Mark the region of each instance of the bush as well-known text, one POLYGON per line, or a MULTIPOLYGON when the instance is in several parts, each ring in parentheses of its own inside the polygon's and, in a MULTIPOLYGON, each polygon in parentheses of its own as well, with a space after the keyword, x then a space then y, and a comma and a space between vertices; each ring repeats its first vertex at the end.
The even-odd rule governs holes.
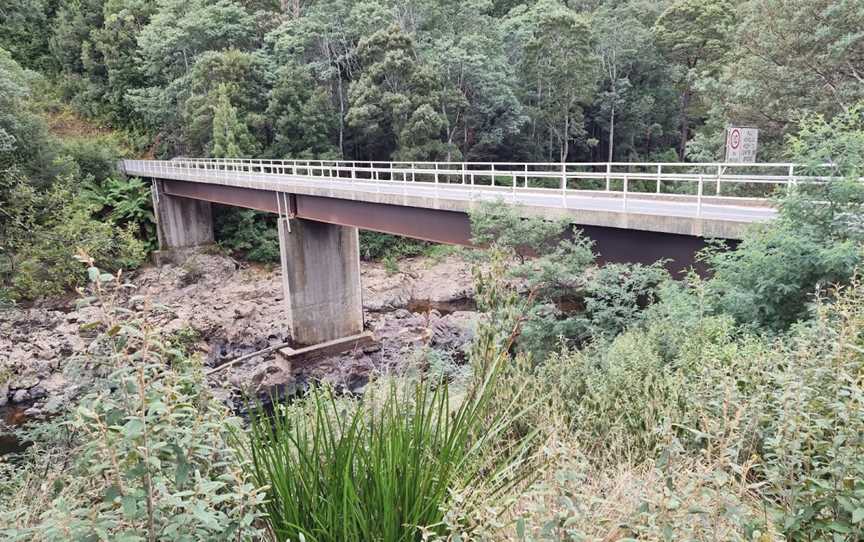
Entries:
POLYGON ((275 215, 251 210, 223 207, 219 207, 216 212, 215 227, 218 242, 233 253, 238 255, 250 261, 265 263, 279 262, 281 258, 278 233, 275 215))
POLYGON ((146 255, 146 245, 135 236, 131 226, 125 229, 94 219, 91 215, 90 206, 74 193, 72 184, 68 181, 58 182, 47 193, 41 194, 30 191, 24 186, 19 187, 32 201, 16 209, 20 213, 16 219, 12 239, 11 262, 6 280, 14 297, 21 299, 33 299, 44 296, 57 295, 85 283, 85 271, 74 258, 79 251, 90 253, 97 265, 112 271, 119 269, 134 269, 142 263, 146 255), (36 213, 47 213, 40 217, 36 213))
POLYGON ((361 258, 368 261, 383 261, 389 258, 393 260, 419 255, 423 253, 429 243, 405 237, 372 231, 362 230, 360 234, 360 250, 361 258))
POLYGON ((5 540, 248 540, 259 539, 257 507, 263 494, 250 484, 228 441, 229 436, 240 429, 239 421, 207 393, 199 360, 187 359, 183 353, 169 349, 145 323, 145 315, 112 304, 113 293, 104 288, 110 277, 91 267, 89 274, 96 282, 96 296, 84 301, 99 304, 103 318, 88 325, 102 331, 88 350, 87 359, 66 366, 86 364, 99 375, 85 396, 65 414, 30 431, 28 437, 34 443, 20 460, 14 479, 0 490, 0 536, 5 540))

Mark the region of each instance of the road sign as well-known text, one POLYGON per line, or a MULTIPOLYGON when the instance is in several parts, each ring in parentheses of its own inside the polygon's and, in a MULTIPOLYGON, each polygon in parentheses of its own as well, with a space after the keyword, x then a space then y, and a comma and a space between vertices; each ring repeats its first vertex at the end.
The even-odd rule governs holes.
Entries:
POLYGON ((731 127, 727 129, 726 150, 726 162, 745 163, 752 163, 756 161, 756 155, 758 143, 758 129, 754 128, 735 127, 731 127))

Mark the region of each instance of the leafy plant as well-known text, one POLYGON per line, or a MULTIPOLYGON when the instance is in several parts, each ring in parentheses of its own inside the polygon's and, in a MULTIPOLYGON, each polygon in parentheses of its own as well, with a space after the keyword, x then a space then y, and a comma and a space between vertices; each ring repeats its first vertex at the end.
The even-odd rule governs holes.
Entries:
POLYGON ((400 236, 393 235, 372 231, 364 230, 360 232, 360 249, 361 257, 365 260, 378 260, 383 261, 388 258, 399 259, 406 257, 415 256, 422 254, 428 243, 400 236))
POLYGON ((97 216, 106 218, 121 226, 132 225, 137 236, 153 247, 156 241, 155 218, 153 212, 149 183, 137 178, 124 179, 108 178, 101 183, 92 185, 83 193, 84 200, 93 206, 94 212, 97 216))
MULTIPOLYGON (((199 360, 191 359, 162 341, 146 323, 146 314, 131 311, 117 304, 125 285, 115 283, 116 278, 93 267, 93 259, 87 258, 95 295, 82 301, 96 306, 99 319, 87 325, 101 331, 90 348, 86 363, 99 376, 93 380, 77 378, 89 391, 59 419, 33 429, 28 436, 35 444, 27 450, 13 484, 0 493, 0 535, 5 540, 177 540, 259 540, 257 508, 264 495, 251 484, 227 439, 232 431, 238 431, 241 423, 207 392, 199 360)), ((70 363, 68 369, 80 367, 80 363, 70 363)))
POLYGON ((220 245, 234 253, 238 254, 251 261, 267 263, 280 261, 280 253, 278 233, 273 215, 245 209, 229 208, 219 208, 216 214, 215 221, 216 234, 220 245))

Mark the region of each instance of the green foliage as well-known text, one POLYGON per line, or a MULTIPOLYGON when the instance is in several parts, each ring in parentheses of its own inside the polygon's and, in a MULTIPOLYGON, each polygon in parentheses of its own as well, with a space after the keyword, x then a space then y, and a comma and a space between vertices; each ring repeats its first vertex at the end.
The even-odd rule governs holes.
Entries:
POLYGON ((470 212, 473 243, 483 246, 494 243, 503 249, 512 251, 523 259, 530 254, 541 254, 554 248, 560 240, 567 226, 565 221, 548 221, 540 219, 523 219, 516 208, 501 202, 495 203, 482 203, 470 212))
POLYGON ((170 349, 145 323, 146 317, 117 305, 111 276, 94 267, 88 268, 97 295, 84 301, 99 304, 104 319, 92 323, 102 331, 96 338, 86 363, 102 374, 68 413, 29 432, 33 444, 21 459, 13 488, 0 493, 3 540, 73 540, 96 539, 129 540, 253 540, 259 537, 257 508, 264 495, 251 484, 228 441, 231 432, 239 430, 240 422, 208 394, 199 362, 170 349))
POLYGON ((421 532, 443 534, 445 513, 454 492, 460 493, 459 507, 477 506, 476 494, 491 499, 524 477, 520 466, 530 435, 510 449, 497 450, 496 441, 523 413, 513 409, 519 394, 511 396, 511 402, 491 403, 504 358, 499 354, 477 367, 486 367, 460 399, 451 396, 447 381, 423 381, 411 383, 401 391, 394 382, 381 388, 381 395, 368 394, 360 406, 336 398, 330 390, 315 390, 299 405, 278 405, 270 415, 259 408, 252 416, 250 436, 243 446, 250 463, 250 474, 267 492, 266 510, 268 522, 278 540, 376 540, 393 541, 418 539, 421 532), (458 400, 455 410, 451 405, 452 400, 458 400))
POLYGON ((527 35, 524 44, 523 73, 527 84, 531 115, 535 122, 542 123, 550 137, 556 140, 558 148, 556 159, 563 162, 568 160, 571 139, 584 140, 583 106, 588 104, 595 91, 598 72, 598 62, 591 43, 591 33, 588 20, 556 0, 541 0, 526 12, 524 20, 520 22, 525 28, 527 35))
POLYGON ((224 247, 233 252, 241 255, 248 260, 265 263, 280 261, 280 253, 278 233, 275 222, 275 218, 272 214, 257 212, 252 210, 232 208, 221 208, 215 217, 215 226, 218 242, 224 247))
POLYGON ((96 216, 102 218, 106 218, 113 223, 124 228, 131 228, 139 239, 145 242, 148 247, 154 247, 156 242, 155 219, 152 208, 152 201, 149 183, 136 178, 126 179, 108 178, 100 184, 91 185, 82 195, 86 202, 91 205, 96 216))
POLYGON ((237 111, 229 100, 227 87, 223 85, 217 89, 217 101, 213 113, 213 130, 211 156, 221 158, 241 158, 250 154, 248 150, 253 146, 253 142, 245 124, 239 121, 237 117, 237 111))
POLYGON ((362 259, 373 261, 387 258, 398 259, 419 255, 423 253, 428 244, 424 242, 405 237, 388 234, 366 230, 360 231, 360 254, 362 259))
POLYGON ((2 282, 8 286, 14 297, 21 299, 33 299, 44 296, 61 294, 68 289, 83 285, 85 280, 83 269, 75 260, 75 255, 82 250, 91 255, 98 264, 109 270, 134 269, 143 262, 146 255, 146 245, 136 237, 137 231, 133 223, 121 227, 94 218, 91 213, 91 207, 83 197, 75 194, 75 185, 70 181, 57 181, 50 189, 43 192, 34 191, 23 179, 17 178, 10 187, 15 204, 11 209, 15 214, 11 214, 8 243, 9 264, 2 282))
POLYGON ((769 225, 755 228, 733 252, 710 251, 706 258, 716 274, 711 286, 716 309, 732 315, 742 324, 783 331, 795 321, 808 317, 808 306, 820 288, 848 282, 861 259, 861 242, 864 220, 864 190, 858 178, 864 153, 864 126, 861 108, 854 108, 829 122, 818 116, 805 117, 798 135, 789 138, 789 153, 809 169, 822 169, 823 160, 830 159, 832 174, 849 176, 824 184, 802 184, 781 200, 779 217, 769 225))
POLYGON ((471 212, 473 242, 482 245, 491 245, 493 252, 499 251, 518 260, 505 271, 507 275, 520 283, 530 294, 521 307, 527 316, 519 341, 519 347, 541 360, 560 346, 580 344, 585 341, 613 337, 644 317, 643 310, 656 301, 659 287, 670 279, 661 262, 648 266, 639 265, 609 264, 597 269, 591 269, 595 259, 591 242, 576 229, 568 236, 564 236, 568 224, 535 218, 521 218, 519 209, 502 203, 480 205, 471 212))

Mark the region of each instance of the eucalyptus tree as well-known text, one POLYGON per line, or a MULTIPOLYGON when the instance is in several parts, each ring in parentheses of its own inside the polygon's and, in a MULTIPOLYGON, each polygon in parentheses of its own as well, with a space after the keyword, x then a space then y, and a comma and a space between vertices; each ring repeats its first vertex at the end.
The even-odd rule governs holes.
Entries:
POLYGON ((438 110, 442 91, 439 80, 433 70, 418 59, 413 39, 395 24, 361 39, 357 51, 362 70, 358 78, 350 85, 350 108, 346 117, 348 125, 362 134, 365 154, 373 158, 390 158, 410 160, 426 160, 443 159, 452 154, 454 147, 442 140, 447 120, 438 110))
POLYGON ((357 46, 362 37, 393 23, 392 13, 380 3, 364 0, 353 2, 346 0, 320 0, 307 4, 299 18, 290 18, 267 36, 266 40, 272 52, 272 60, 277 68, 285 65, 306 66, 315 83, 330 88, 331 99, 338 111, 336 144, 340 156, 346 154, 346 147, 351 136, 346 121, 348 110, 348 89, 350 82, 358 77, 360 67, 357 56, 357 46))
POLYGON ((190 94, 188 79, 199 56, 206 52, 233 48, 241 50, 252 48, 255 44, 256 30, 254 19, 242 6, 230 0, 222 0, 212 3, 202 0, 160 0, 156 12, 138 35, 138 54, 144 79, 143 86, 129 91, 127 95, 134 109, 162 145, 162 151, 169 154, 183 152, 187 145, 183 138, 182 113, 183 107, 190 94))
POLYGON ((858 0, 751 0, 741 3, 741 22, 736 35, 735 55, 725 71, 723 83, 713 97, 716 103, 724 105, 724 114, 741 122, 751 123, 763 129, 760 139, 765 136, 779 138, 796 124, 801 111, 811 111, 831 116, 849 108, 864 96, 864 4, 858 0))
POLYGON ((556 0, 541 0, 529 9, 514 10, 508 22, 509 33, 521 42, 515 56, 519 61, 525 102, 537 137, 536 126, 540 126, 544 135, 549 137, 546 152, 550 154, 556 149, 559 161, 567 161, 572 140, 584 137, 583 107, 592 101, 599 74, 599 62, 592 45, 590 24, 586 18, 556 0))
POLYGON ((665 55, 675 66, 675 77, 679 90, 679 158, 683 160, 691 128, 691 120, 695 90, 700 79, 716 76, 722 67, 726 54, 731 49, 730 40, 734 34, 735 16, 735 3, 730 0, 676 0, 663 12, 656 22, 653 28, 657 43, 665 55))
POLYGON ((440 0, 423 4, 422 22, 417 29, 418 52, 422 59, 438 72, 443 91, 439 106, 441 114, 446 118, 446 140, 449 148, 458 147, 462 155, 477 159, 492 159, 506 154, 505 137, 517 134, 525 120, 516 92, 517 82, 513 67, 508 61, 501 19, 494 16, 494 3, 490 0, 440 0))

